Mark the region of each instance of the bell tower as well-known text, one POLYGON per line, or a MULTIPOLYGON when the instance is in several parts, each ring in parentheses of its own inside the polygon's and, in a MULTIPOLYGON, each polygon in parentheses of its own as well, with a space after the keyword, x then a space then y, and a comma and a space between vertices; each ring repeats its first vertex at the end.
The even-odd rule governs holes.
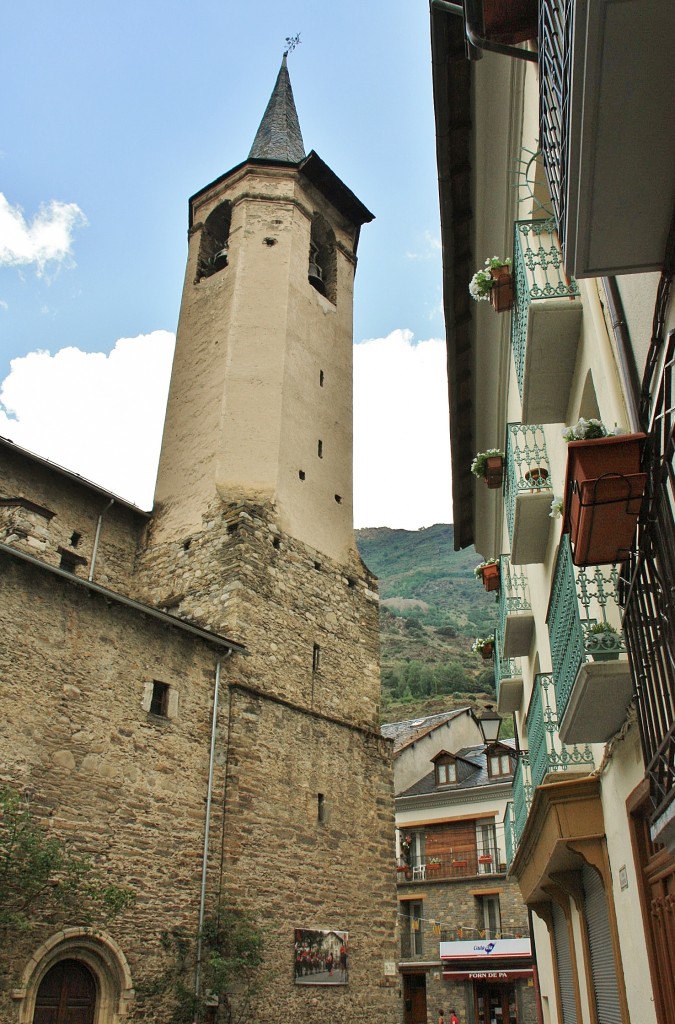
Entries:
POLYGON ((168 541, 198 531, 215 504, 244 502, 270 509, 280 530, 342 565, 354 560, 352 485, 352 320, 353 286, 360 226, 373 216, 314 151, 306 156, 285 58, 247 160, 192 196, 189 206, 189 250, 155 500, 154 542, 168 541))

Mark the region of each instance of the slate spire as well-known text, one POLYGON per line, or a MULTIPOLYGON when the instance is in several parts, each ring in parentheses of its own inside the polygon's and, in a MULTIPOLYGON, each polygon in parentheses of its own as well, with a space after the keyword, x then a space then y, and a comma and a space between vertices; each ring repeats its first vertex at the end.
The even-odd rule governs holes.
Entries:
POLYGON ((248 159, 273 160, 296 164, 305 158, 304 146, 287 67, 287 58, 284 54, 280 70, 271 96, 257 132, 248 159))

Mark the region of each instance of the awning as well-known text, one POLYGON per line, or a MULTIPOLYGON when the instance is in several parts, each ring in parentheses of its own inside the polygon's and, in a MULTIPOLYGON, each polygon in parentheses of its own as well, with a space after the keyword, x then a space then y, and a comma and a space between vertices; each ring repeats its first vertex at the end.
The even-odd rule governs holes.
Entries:
POLYGON ((520 939, 472 940, 440 942, 440 952, 444 979, 471 981, 476 980, 503 981, 532 977, 532 953, 529 937, 520 939))

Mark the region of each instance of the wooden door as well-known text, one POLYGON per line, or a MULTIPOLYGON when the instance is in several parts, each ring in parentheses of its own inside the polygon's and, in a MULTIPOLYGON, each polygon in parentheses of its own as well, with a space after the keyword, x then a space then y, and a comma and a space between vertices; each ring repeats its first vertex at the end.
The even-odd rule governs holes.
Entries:
POLYGON ((76 960, 66 959, 59 962, 47 972, 39 987, 36 1001, 33 1024, 94 1024, 94 1018, 96 999, 96 985, 93 975, 84 964, 76 960))
POLYGON ((423 972, 414 974, 404 974, 404 1018, 405 1024, 427 1024, 426 976, 423 972))

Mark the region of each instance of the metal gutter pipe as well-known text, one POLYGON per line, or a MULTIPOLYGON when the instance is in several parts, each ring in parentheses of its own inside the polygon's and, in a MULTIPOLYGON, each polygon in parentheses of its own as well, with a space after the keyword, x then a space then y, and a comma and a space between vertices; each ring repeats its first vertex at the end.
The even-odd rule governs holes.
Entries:
POLYGON ((93 579, 102 524, 103 517, 114 503, 116 499, 112 498, 100 514, 98 518, 95 537, 92 554, 90 570, 87 581, 92 582, 93 579))
MULTIPOLYGON (((216 662, 211 733, 205 826, 198 926, 197 950, 195 974, 195 996, 199 998, 201 979, 202 947, 202 934, 205 912, 205 902, 207 877, 208 854, 210 831, 210 819, 213 789, 213 781, 215 754, 215 746, 217 727, 221 665, 221 658, 216 662)), ((222 660, 231 656, 231 649, 222 660)), ((194 1024, 198 1024, 196 1018, 194 1024)))
POLYGON ((640 382, 621 296, 615 276, 602 278, 609 313, 616 343, 620 371, 625 385, 625 397, 632 430, 640 430, 639 400, 640 392, 640 382))

